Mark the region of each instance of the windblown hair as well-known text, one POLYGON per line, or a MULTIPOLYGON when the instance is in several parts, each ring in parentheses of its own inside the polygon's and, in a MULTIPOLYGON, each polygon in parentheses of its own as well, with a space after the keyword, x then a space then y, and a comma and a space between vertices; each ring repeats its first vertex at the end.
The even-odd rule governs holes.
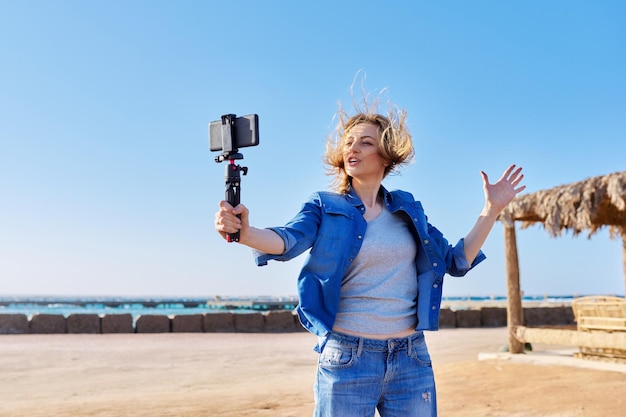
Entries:
POLYGON ((411 135, 406 124, 406 112, 391 106, 386 115, 379 114, 369 106, 362 110, 357 110, 355 115, 349 116, 340 104, 336 116, 339 120, 333 132, 328 136, 324 158, 325 162, 328 167, 327 174, 333 177, 333 190, 342 193, 348 193, 352 179, 345 171, 343 155, 343 144, 346 134, 355 126, 362 123, 370 123, 378 126, 380 154, 389 164, 385 169, 384 178, 391 172, 395 172, 401 167, 410 163, 414 156, 414 149, 411 135))

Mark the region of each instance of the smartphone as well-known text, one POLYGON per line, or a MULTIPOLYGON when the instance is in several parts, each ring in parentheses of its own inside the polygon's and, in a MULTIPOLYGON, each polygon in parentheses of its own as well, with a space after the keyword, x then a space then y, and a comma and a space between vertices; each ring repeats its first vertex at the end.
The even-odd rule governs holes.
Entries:
POLYGON ((222 134, 222 120, 210 122, 209 127, 209 143, 211 151, 222 151, 225 146, 228 150, 259 145, 258 115, 252 114, 236 118, 234 126, 234 134, 231 138, 232 144, 224 144, 222 134))

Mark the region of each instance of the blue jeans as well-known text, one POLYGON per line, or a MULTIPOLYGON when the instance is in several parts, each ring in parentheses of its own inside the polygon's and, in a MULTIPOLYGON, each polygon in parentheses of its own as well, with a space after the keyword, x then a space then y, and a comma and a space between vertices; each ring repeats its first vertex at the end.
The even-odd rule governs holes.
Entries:
POLYGON ((407 338, 383 340, 368 339, 336 333, 332 333, 320 341, 320 352, 314 389, 316 403, 313 417, 372 417, 377 408, 381 417, 433 417, 437 415, 435 384, 430 357, 422 331, 407 338))

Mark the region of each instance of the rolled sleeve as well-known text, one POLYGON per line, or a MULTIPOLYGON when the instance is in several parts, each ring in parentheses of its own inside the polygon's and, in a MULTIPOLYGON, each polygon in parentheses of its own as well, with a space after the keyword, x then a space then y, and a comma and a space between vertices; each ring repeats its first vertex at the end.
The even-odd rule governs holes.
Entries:
POLYGON ((487 258, 481 249, 471 264, 469 262, 465 254, 464 245, 464 239, 462 238, 452 249, 451 253, 452 255, 452 261, 450 269, 448 273, 453 276, 463 276, 481 262, 487 258))
POLYGON ((253 255, 257 266, 265 266, 270 260, 283 261, 287 261, 295 257, 290 252, 295 246, 297 242, 296 238, 284 227, 272 227, 267 230, 271 230, 278 234, 284 242, 285 251, 281 254, 267 254, 253 249, 253 255))

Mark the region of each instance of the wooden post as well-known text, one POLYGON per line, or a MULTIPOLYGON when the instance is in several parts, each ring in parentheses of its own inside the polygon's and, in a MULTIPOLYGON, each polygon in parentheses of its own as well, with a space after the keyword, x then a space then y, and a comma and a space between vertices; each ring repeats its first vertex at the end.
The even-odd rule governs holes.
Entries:
POLYGON ((624 293, 626 297, 626 231, 623 230, 621 235, 622 241, 622 257, 623 263, 624 283, 624 293))
POLYGON ((515 225, 509 226, 505 225, 504 229, 505 243, 505 262, 507 282, 507 319, 509 334, 509 353, 524 353, 524 344, 515 338, 515 327, 523 325, 523 312, 521 299, 518 253, 516 239, 515 225))

